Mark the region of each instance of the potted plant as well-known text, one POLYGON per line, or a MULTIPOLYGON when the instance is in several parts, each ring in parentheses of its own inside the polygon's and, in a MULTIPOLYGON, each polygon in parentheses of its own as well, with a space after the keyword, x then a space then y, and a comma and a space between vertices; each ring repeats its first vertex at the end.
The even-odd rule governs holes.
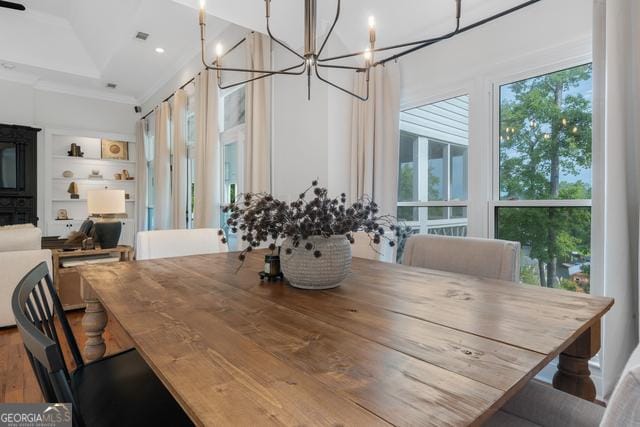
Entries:
MULTIPOLYGON (((355 242, 354 232, 362 231, 367 234, 372 246, 384 243, 393 247, 407 237, 410 228, 398 225, 394 216, 380 214, 378 205, 367 196, 349 205, 343 192, 338 199, 329 197, 326 188, 319 187, 317 181, 313 181, 311 186, 299 195, 297 200, 290 202, 281 201, 266 193, 240 195, 239 200, 223 208, 229 217, 227 221, 230 232, 239 234, 245 248, 239 255, 239 260, 244 261, 247 254, 265 243, 269 243, 269 248, 273 251, 281 241, 281 262, 284 275, 292 286, 307 289, 327 289, 335 287, 349 274, 351 267, 351 245, 355 242)), ((227 238, 220 231, 222 242, 226 244, 227 238)))

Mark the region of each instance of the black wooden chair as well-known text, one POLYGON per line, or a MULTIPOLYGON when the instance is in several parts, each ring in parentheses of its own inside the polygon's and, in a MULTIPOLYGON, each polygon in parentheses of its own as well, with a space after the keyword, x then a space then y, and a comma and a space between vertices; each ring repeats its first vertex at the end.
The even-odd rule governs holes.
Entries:
POLYGON ((134 348, 87 364, 83 362, 80 352, 59 299, 53 287, 46 263, 41 263, 25 276, 14 291, 12 298, 12 308, 19 331, 23 339, 26 351, 45 400, 50 403, 71 403, 73 410, 73 426, 193 426, 192 422, 134 348), (61 340, 54 323, 55 316, 59 321, 61 329, 77 368, 71 372, 67 368, 61 346, 61 340))

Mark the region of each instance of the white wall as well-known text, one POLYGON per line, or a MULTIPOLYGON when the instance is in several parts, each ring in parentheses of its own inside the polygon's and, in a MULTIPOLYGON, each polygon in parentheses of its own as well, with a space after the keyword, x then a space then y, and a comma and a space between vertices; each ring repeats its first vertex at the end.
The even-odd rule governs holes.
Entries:
MULTIPOLYGON (((320 184, 327 187, 331 195, 336 195, 349 190, 350 145, 351 129, 351 97, 335 89, 320 81, 313 75, 311 81, 311 100, 307 100, 307 80, 306 76, 278 76, 273 79, 273 102, 272 106, 273 128, 272 139, 274 159, 273 163, 274 171, 273 191, 277 197, 294 198, 315 179, 319 179, 320 184)), ((340 70, 321 70, 322 75, 331 81, 348 89, 353 87, 353 76, 351 72, 340 70)), ((296 57, 277 46, 273 51, 274 64, 277 68, 295 65, 296 57)), ((327 46, 327 54, 345 51, 344 46, 336 37, 327 46)))
MULTIPOLYGON (((311 181, 317 178, 321 183, 326 184, 328 179, 327 143, 328 139, 328 94, 326 88, 313 77, 311 91, 311 100, 307 100, 307 76, 294 76, 280 75, 272 78, 273 92, 272 114, 273 126, 272 136, 273 172, 272 190, 278 198, 293 199, 310 185, 311 181)), ((282 48, 275 46, 273 52, 274 68, 282 68, 294 65, 300 60, 282 48)))

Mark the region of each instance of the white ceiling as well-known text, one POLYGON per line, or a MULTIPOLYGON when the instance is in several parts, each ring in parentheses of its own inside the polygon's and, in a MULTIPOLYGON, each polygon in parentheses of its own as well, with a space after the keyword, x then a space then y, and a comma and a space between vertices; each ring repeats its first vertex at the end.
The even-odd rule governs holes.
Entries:
MULTIPOLYGON (((0 78, 22 81, 44 88, 95 95, 125 102, 142 103, 152 90, 168 80, 199 52, 199 33, 196 9, 200 0, 21 0, 27 8, 26 13, 0 8, 0 62, 15 67, 10 70, 0 66, 0 78), (143 42, 133 38, 138 31, 150 33, 149 40, 143 42), (114 90, 104 88, 108 81, 119 86, 114 90), (165 54, 156 54, 155 47, 165 48, 165 54)), ((451 29, 454 23, 454 0, 343 0, 341 14, 335 33, 349 50, 361 50, 368 44, 367 19, 370 14, 376 16, 379 46, 438 35, 451 29)), ((212 41, 232 24, 265 32, 264 0, 208 0, 208 38, 212 41)), ((303 35, 302 21, 304 4, 303 0, 272 0, 272 29, 275 35, 297 49, 302 45, 303 35)), ((525 0, 463 0, 463 26, 523 2, 525 0)), ((319 33, 324 34, 335 14, 336 0, 318 0, 319 33)))

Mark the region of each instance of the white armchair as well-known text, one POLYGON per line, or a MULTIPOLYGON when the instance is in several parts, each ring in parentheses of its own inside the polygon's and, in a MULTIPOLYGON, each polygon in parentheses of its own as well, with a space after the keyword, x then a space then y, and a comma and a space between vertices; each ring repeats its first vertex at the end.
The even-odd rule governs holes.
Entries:
POLYGON ((180 230, 162 230, 138 232, 136 238, 136 260, 143 260, 194 255, 228 252, 227 246, 221 243, 218 233, 218 229, 182 229, 180 230))
POLYGON ((502 240, 475 238, 453 237, 434 235, 414 235, 407 240, 403 254, 402 263, 407 265, 463 274, 510 281, 519 282, 520 258, 520 243, 502 240))
POLYGON ((357 232, 353 235, 355 242, 351 246, 352 256, 362 258, 379 261, 390 262, 394 262, 396 252, 394 247, 390 247, 388 243, 385 239, 379 244, 374 244, 368 234, 361 231, 362 232, 357 232))
POLYGON ((21 279, 33 268, 42 262, 46 262, 50 272, 52 267, 52 258, 50 250, 41 250, 41 230, 30 225, 17 225, 19 226, 0 227, 0 273, 0 320, 0 327, 15 325, 11 304, 11 295, 21 279))
POLYGON ((599 405, 562 392, 535 380, 528 383, 522 391, 502 407, 484 426, 491 427, 523 426, 570 427, 596 427, 640 426, 640 346, 635 349, 628 362, 606 408, 599 405))

